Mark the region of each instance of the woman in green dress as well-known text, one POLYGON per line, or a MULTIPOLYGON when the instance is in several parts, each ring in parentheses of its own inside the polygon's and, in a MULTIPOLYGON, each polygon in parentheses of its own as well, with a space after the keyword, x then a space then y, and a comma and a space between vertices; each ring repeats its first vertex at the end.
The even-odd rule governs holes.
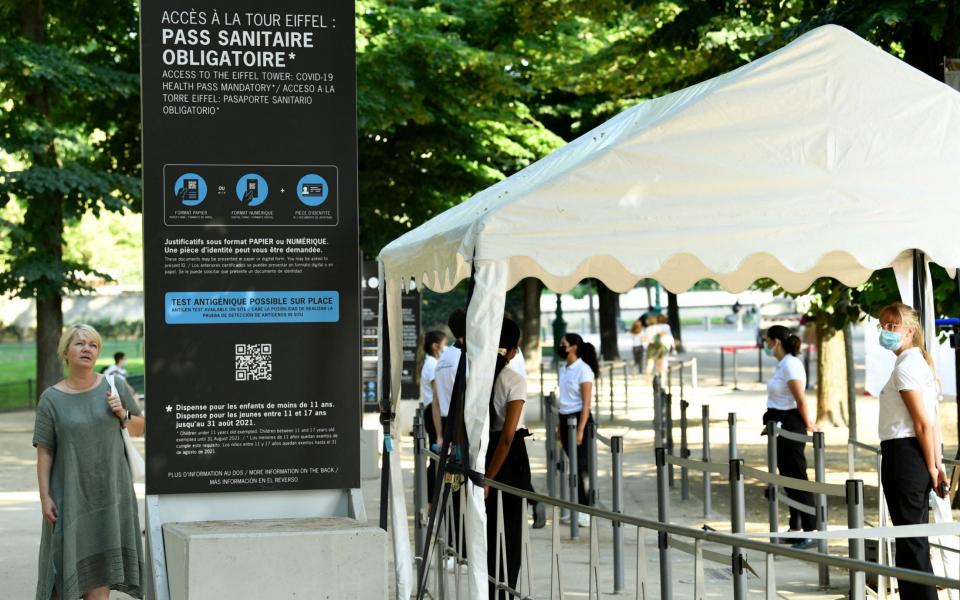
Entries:
POLYGON ((111 589, 122 591, 136 598, 142 598, 143 576, 143 554, 137 502, 125 454, 121 431, 133 418, 143 421, 133 391, 121 377, 115 380, 118 395, 112 394, 106 378, 93 371, 101 350, 101 337, 91 326, 75 324, 64 332, 57 350, 66 363, 68 376, 43 392, 37 407, 33 444, 37 449, 37 471, 43 519, 36 600, 107 600, 111 589))

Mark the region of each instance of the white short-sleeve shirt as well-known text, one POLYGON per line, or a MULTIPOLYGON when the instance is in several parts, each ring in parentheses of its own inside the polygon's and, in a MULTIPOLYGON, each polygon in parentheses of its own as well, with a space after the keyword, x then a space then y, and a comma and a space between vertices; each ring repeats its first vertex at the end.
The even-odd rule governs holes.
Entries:
POLYGON ((889 380, 880 393, 878 432, 881 441, 912 437, 916 436, 913 421, 899 391, 910 390, 921 392, 924 406, 927 416, 931 423, 935 422, 938 412, 938 390, 934 374, 919 348, 914 347, 903 351, 897 358, 889 380))
MULTIPOLYGON (((506 414, 506 407, 509 402, 516 401, 526 402, 526 380, 520 374, 508 367, 501 370, 494 387, 493 398, 493 408, 492 421, 489 429, 494 432, 503 430, 506 414)), ((517 428, 524 428, 524 420, 522 412, 517 428)))
POLYGON ((434 379, 437 362, 437 358, 427 355, 424 360, 420 375, 420 399, 423 407, 429 406, 433 400, 433 392, 431 384, 434 379))
POLYGON ((444 349, 437 362, 434 373, 434 379, 436 384, 440 413, 442 417, 448 416, 456 374, 459 363, 461 353, 460 349, 453 346, 449 346, 444 349))
POLYGON ((514 357, 508 364, 508 366, 523 377, 525 378, 527 373, 525 367, 524 358, 521 351, 518 349, 514 357))
POLYGON ((583 400, 581 393, 580 384, 587 382, 593 382, 595 378, 593 371, 583 360, 578 358, 574 363, 568 365, 564 363, 559 368, 559 414, 564 415, 579 413, 583 408, 583 400))
POLYGON ((802 387, 806 387, 806 374, 801 359, 788 353, 780 360, 774 373, 767 385, 768 396, 767 407, 782 410, 789 410, 797 408, 796 401, 788 386, 788 382, 794 380, 800 380, 802 387))

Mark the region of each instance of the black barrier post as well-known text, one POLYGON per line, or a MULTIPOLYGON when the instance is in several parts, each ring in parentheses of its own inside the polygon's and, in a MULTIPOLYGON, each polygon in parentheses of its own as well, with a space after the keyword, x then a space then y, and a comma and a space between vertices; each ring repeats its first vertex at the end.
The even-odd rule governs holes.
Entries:
MULTIPOLYGON (((767 445, 767 452, 768 472, 774 476, 777 472, 777 461, 776 430, 777 424, 773 421, 768 421, 766 425, 767 445)), ((770 532, 775 534, 778 533, 778 490, 777 486, 773 484, 769 484, 767 488, 768 502, 768 515, 770 532)), ((779 537, 775 535, 771 537, 771 543, 779 543, 779 537)))
MULTIPOLYGON (((666 414, 666 429, 665 434, 667 451, 670 455, 674 455, 673 423, 672 414, 672 393, 666 393, 664 399, 664 406, 666 414)), ((670 489, 674 487, 674 465, 669 463, 668 467, 669 485, 670 489)))
MULTIPOLYGON (((657 487, 658 521, 662 523, 670 523, 668 478, 665 448, 660 447, 655 449, 657 472, 657 487)), ((671 559, 669 549, 669 535, 663 531, 659 531, 658 536, 661 600, 672 600, 672 586, 671 559)))
POLYGON ((764 344, 762 342, 758 344, 758 383, 763 383, 763 364, 762 366, 763 348, 764 344))
MULTIPOLYGON (((702 455, 703 462, 709 463, 711 459, 710 434, 710 420, 709 405, 702 405, 702 438, 703 442, 702 455)), ((712 473, 709 471, 703 471, 703 515, 705 518, 710 516, 712 512, 712 473)))
POLYGON ((738 458, 737 441, 737 416, 735 412, 730 412, 728 415, 728 458, 731 460, 738 458))
MULTIPOLYGON (((622 462, 623 458, 623 436, 611 436, 611 450, 613 477, 612 504, 612 512, 622 514, 623 508, 622 462)), ((614 587, 614 593, 621 593, 624 589, 624 559, 623 522, 613 521, 614 587)))
POLYGON ((653 397, 654 409, 653 426, 655 437, 655 447, 661 447, 666 444, 663 438, 662 411, 662 393, 659 384, 659 375, 653 377, 653 397))
MULTIPOLYGON (((681 411, 681 445, 680 454, 682 458, 687 459, 690 455, 688 447, 687 430, 687 412, 688 404, 685 400, 681 399, 680 403, 681 411)), ((685 501, 689 499, 689 485, 688 470, 685 466, 681 466, 681 500, 685 501)))
MULTIPOLYGON (((846 494, 848 529, 863 529, 864 514, 863 499, 863 480, 847 480, 846 485, 846 494)), ((865 600, 865 575, 864 571, 851 570, 849 574, 850 588, 850 600, 865 600)), ((849 558, 859 560, 864 560, 865 543, 863 538, 850 538, 848 542, 849 552, 849 558)))
MULTIPOLYGON (((825 437, 823 432, 813 432, 813 438, 815 473, 815 480, 819 483, 825 483, 825 437)), ((818 531, 827 531, 827 496, 823 492, 815 494, 816 523, 818 531)), ((829 569, 827 565, 820 563, 818 571, 818 582, 820 587, 824 589, 829 588, 829 569)), ((819 539, 818 544, 818 553, 823 554, 828 554, 828 544, 826 539, 819 539)))
POLYGON ((414 518, 415 550, 420 552, 423 548, 426 537, 424 528, 425 522, 424 516, 427 503, 427 480, 426 441, 423 422, 424 416, 423 406, 416 408, 413 425, 415 462, 414 467, 414 499, 415 511, 414 518))
MULTIPOLYGON (((730 459, 729 464, 729 473, 731 496, 731 531, 736 534, 745 532, 745 512, 744 481, 742 471, 743 459, 730 459)), ((744 568, 744 556, 739 547, 733 547, 731 556, 734 585, 734 600, 745 600, 747 596, 746 574, 744 568)))
POLYGON ((545 399, 545 410, 544 414, 545 438, 547 470, 547 486, 548 494, 552 497, 556 495, 557 491, 556 486, 558 466, 557 441, 557 426, 554 420, 554 414, 553 409, 555 396, 552 391, 545 399))
MULTIPOLYGON (((615 417, 614 414, 615 389, 614 372, 614 365, 612 362, 609 367, 609 388, 610 410, 610 420, 613 421, 615 417)), ((599 404, 597 410, 597 416, 599 419, 600 411, 599 404)))
MULTIPOLYGON (((578 422, 579 416, 575 415, 567 421, 568 426, 567 430, 569 467, 568 481, 570 501, 575 504, 579 501, 578 494, 578 466, 577 445, 576 441, 578 422)), ((571 539, 575 540, 578 539, 579 520, 578 521, 579 512, 570 510, 570 531, 571 539)))

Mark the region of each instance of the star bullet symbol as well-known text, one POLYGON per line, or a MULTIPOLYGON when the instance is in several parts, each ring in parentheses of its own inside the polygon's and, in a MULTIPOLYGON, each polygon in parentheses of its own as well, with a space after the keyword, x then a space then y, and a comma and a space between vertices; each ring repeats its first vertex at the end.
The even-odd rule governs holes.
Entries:
POLYGON ((285 193, 285 189, 281 187, 280 191, 282 192, 280 193, 285 193))
POLYGON ((166 405, 165 409, 167 413, 168 413, 172 412, 173 408, 174 407, 170 405, 166 405))
POLYGON ((290 59, 294 59, 296 58, 296 54, 293 52, 289 52, 288 55, 290 59))

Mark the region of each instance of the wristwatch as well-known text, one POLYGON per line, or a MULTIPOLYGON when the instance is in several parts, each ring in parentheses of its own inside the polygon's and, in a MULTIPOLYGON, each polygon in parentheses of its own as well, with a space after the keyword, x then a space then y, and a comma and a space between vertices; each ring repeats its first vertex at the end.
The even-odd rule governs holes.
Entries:
POLYGON ((126 412, 126 416, 125 417, 124 422, 129 422, 131 419, 131 413, 128 409, 126 412))

